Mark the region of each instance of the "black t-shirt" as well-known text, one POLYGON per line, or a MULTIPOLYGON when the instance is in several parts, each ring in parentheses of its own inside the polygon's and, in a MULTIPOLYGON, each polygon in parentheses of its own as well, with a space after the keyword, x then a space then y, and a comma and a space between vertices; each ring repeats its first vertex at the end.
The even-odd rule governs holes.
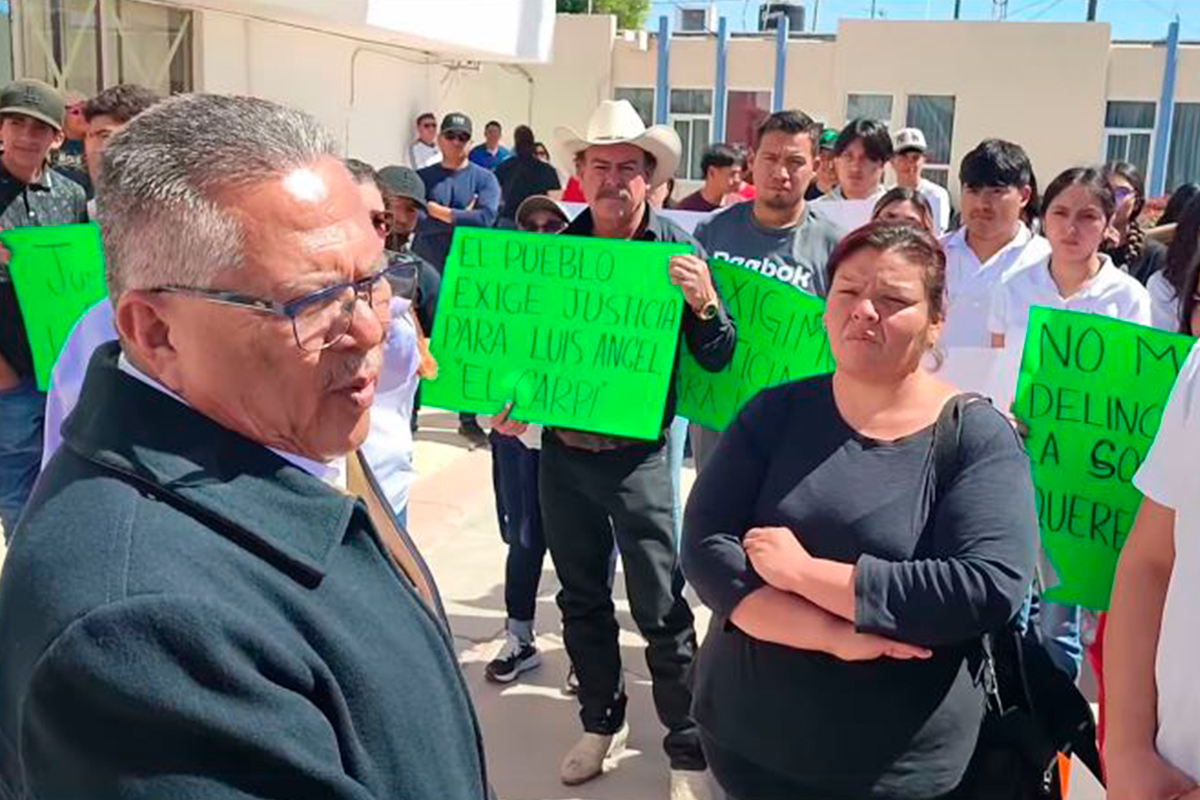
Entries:
POLYGON ((523 158, 513 156, 497 166, 494 173, 501 187, 502 203, 499 216, 503 219, 513 220, 520 205, 528 197, 560 189, 561 187, 557 171, 550 165, 536 158, 523 158))
POLYGON ((957 474, 936 481, 932 455, 933 426, 893 442, 870 440, 852 430, 837 411, 829 375, 765 390, 745 407, 723 436, 692 491, 685 516, 682 555, 686 577, 715 615, 697 661, 694 714, 705 736, 737 758, 712 760, 717 779, 735 797, 893 798, 937 798, 957 787, 973 752, 986 704, 978 678, 980 635, 1002 628, 1019 608, 1032 575, 1038 528, 1028 460, 1008 422, 986 403, 968 404, 963 412, 957 474), (844 662, 824 653, 795 649, 752 639, 728 622, 740 600, 764 585, 741 548, 744 532, 758 525, 789 527, 814 557, 855 564, 856 628, 861 631, 929 647, 935 654, 927 661, 844 662), (722 771, 722 765, 740 761, 753 767, 722 771))

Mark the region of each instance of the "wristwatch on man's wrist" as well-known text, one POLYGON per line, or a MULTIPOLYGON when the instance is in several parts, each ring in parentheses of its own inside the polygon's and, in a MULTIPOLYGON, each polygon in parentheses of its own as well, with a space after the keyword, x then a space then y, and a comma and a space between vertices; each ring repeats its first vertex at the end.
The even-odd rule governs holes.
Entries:
POLYGON ((693 312, 703 321, 708 321, 717 317, 719 308, 718 303, 714 300, 709 300, 700 309, 692 308, 693 312))

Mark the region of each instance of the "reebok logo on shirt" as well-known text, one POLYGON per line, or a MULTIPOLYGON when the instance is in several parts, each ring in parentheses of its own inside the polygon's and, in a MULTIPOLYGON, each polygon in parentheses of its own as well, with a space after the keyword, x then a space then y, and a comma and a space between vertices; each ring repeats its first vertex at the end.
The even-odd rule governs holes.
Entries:
POLYGON ((742 256, 735 256, 726 251, 714 251, 714 257, 752 270, 759 273, 765 277, 774 278, 811 294, 817 293, 814 283, 814 270, 810 267, 801 264, 795 265, 784 263, 768 256, 764 258, 752 258, 748 259, 742 256))

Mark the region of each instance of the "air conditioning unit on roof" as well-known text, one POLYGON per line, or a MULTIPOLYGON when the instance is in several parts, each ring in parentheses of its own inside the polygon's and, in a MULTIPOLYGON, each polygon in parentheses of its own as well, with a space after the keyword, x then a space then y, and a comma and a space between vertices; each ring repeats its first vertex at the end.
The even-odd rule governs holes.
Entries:
POLYGON ((695 33, 714 32, 717 27, 717 17, 715 4, 689 6, 683 5, 677 6, 677 20, 676 31, 682 33, 695 33))

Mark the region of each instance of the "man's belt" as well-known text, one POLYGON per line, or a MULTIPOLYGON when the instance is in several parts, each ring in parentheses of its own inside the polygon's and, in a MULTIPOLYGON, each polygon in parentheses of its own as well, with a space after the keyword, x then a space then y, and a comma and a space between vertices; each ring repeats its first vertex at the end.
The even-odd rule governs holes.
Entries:
MULTIPOLYGON (((653 444, 653 442, 641 439, 601 434, 558 428, 549 428, 549 433, 556 438, 564 445, 570 448, 590 452, 607 452, 625 449, 635 446, 643 446, 653 444)), ((666 436, 668 429, 664 428, 660 433, 659 442, 666 436)))

